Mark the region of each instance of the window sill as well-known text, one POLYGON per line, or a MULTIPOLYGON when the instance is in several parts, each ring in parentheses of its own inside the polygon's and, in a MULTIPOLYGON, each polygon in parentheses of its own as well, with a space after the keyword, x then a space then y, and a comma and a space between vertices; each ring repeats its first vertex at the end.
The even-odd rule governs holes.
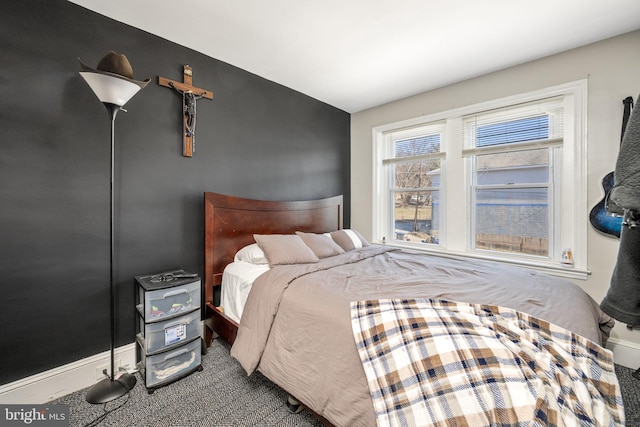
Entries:
POLYGON ((572 267, 563 267, 557 263, 540 261, 509 259, 502 258, 488 254, 460 252, 445 250, 441 248, 437 249, 426 248, 408 244, 396 243, 387 243, 384 245, 400 248, 418 253, 423 253, 438 256, 461 259, 475 259, 489 261, 526 268, 552 275, 569 279, 586 280, 591 273, 591 271, 587 269, 572 267))

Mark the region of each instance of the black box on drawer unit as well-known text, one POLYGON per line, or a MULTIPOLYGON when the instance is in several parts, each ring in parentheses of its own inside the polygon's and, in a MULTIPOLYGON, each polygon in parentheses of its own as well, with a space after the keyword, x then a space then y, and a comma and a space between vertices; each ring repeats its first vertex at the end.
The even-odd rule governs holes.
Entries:
POLYGON ((140 353, 138 366, 145 381, 145 385, 151 394, 156 388, 177 380, 197 370, 202 370, 201 361, 201 281, 197 274, 188 273, 183 270, 175 270, 152 275, 136 276, 137 298, 136 308, 139 318, 139 332, 136 337, 140 353))

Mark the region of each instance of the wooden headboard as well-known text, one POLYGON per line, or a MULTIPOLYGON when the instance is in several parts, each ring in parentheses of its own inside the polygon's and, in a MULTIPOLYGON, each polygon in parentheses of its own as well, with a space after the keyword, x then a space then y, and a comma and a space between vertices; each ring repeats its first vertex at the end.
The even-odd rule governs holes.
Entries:
MULTIPOLYGON (((334 231, 343 227, 343 199, 342 195, 325 199, 302 201, 271 201, 247 199, 208 192, 204 192, 205 214, 205 264, 204 275, 206 314, 207 319, 221 314, 214 305, 214 288, 221 285, 222 274, 226 266, 231 263, 236 252, 248 244, 255 243, 253 234, 289 234, 299 231, 319 233, 334 231)), ((206 322, 209 328, 216 330, 216 320, 206 322)), ((215 331, 229 341, 235 339, 235 331, 232 337, 225 337, 225 332, 215 331)), ((208 344, 211 338, 207 337, 208 344)))

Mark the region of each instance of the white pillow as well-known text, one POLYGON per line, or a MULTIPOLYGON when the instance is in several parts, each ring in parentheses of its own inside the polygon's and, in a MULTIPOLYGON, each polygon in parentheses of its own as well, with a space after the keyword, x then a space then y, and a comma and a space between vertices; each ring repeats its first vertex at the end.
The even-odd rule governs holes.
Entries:
POLYGON ((237 252, 234 257, 234 261, 242 261, 247 262, 253 264, 269 264, 264 253, 257 243, 254 243, 244 247, 237 252))

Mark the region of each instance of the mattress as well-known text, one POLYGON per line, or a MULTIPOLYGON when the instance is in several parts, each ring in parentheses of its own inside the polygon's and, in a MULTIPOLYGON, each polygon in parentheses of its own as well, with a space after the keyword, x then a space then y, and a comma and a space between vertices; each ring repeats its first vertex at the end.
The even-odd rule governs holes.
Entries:
POLYGON ((269 270, 269 265, 265 264, 254 264, 242 261, 236 261, 228 264, 223 273, 220 305, 223 307, 225 314, 237 323, 240 323, 244 306, 255 279, 265 272, 269 270))

